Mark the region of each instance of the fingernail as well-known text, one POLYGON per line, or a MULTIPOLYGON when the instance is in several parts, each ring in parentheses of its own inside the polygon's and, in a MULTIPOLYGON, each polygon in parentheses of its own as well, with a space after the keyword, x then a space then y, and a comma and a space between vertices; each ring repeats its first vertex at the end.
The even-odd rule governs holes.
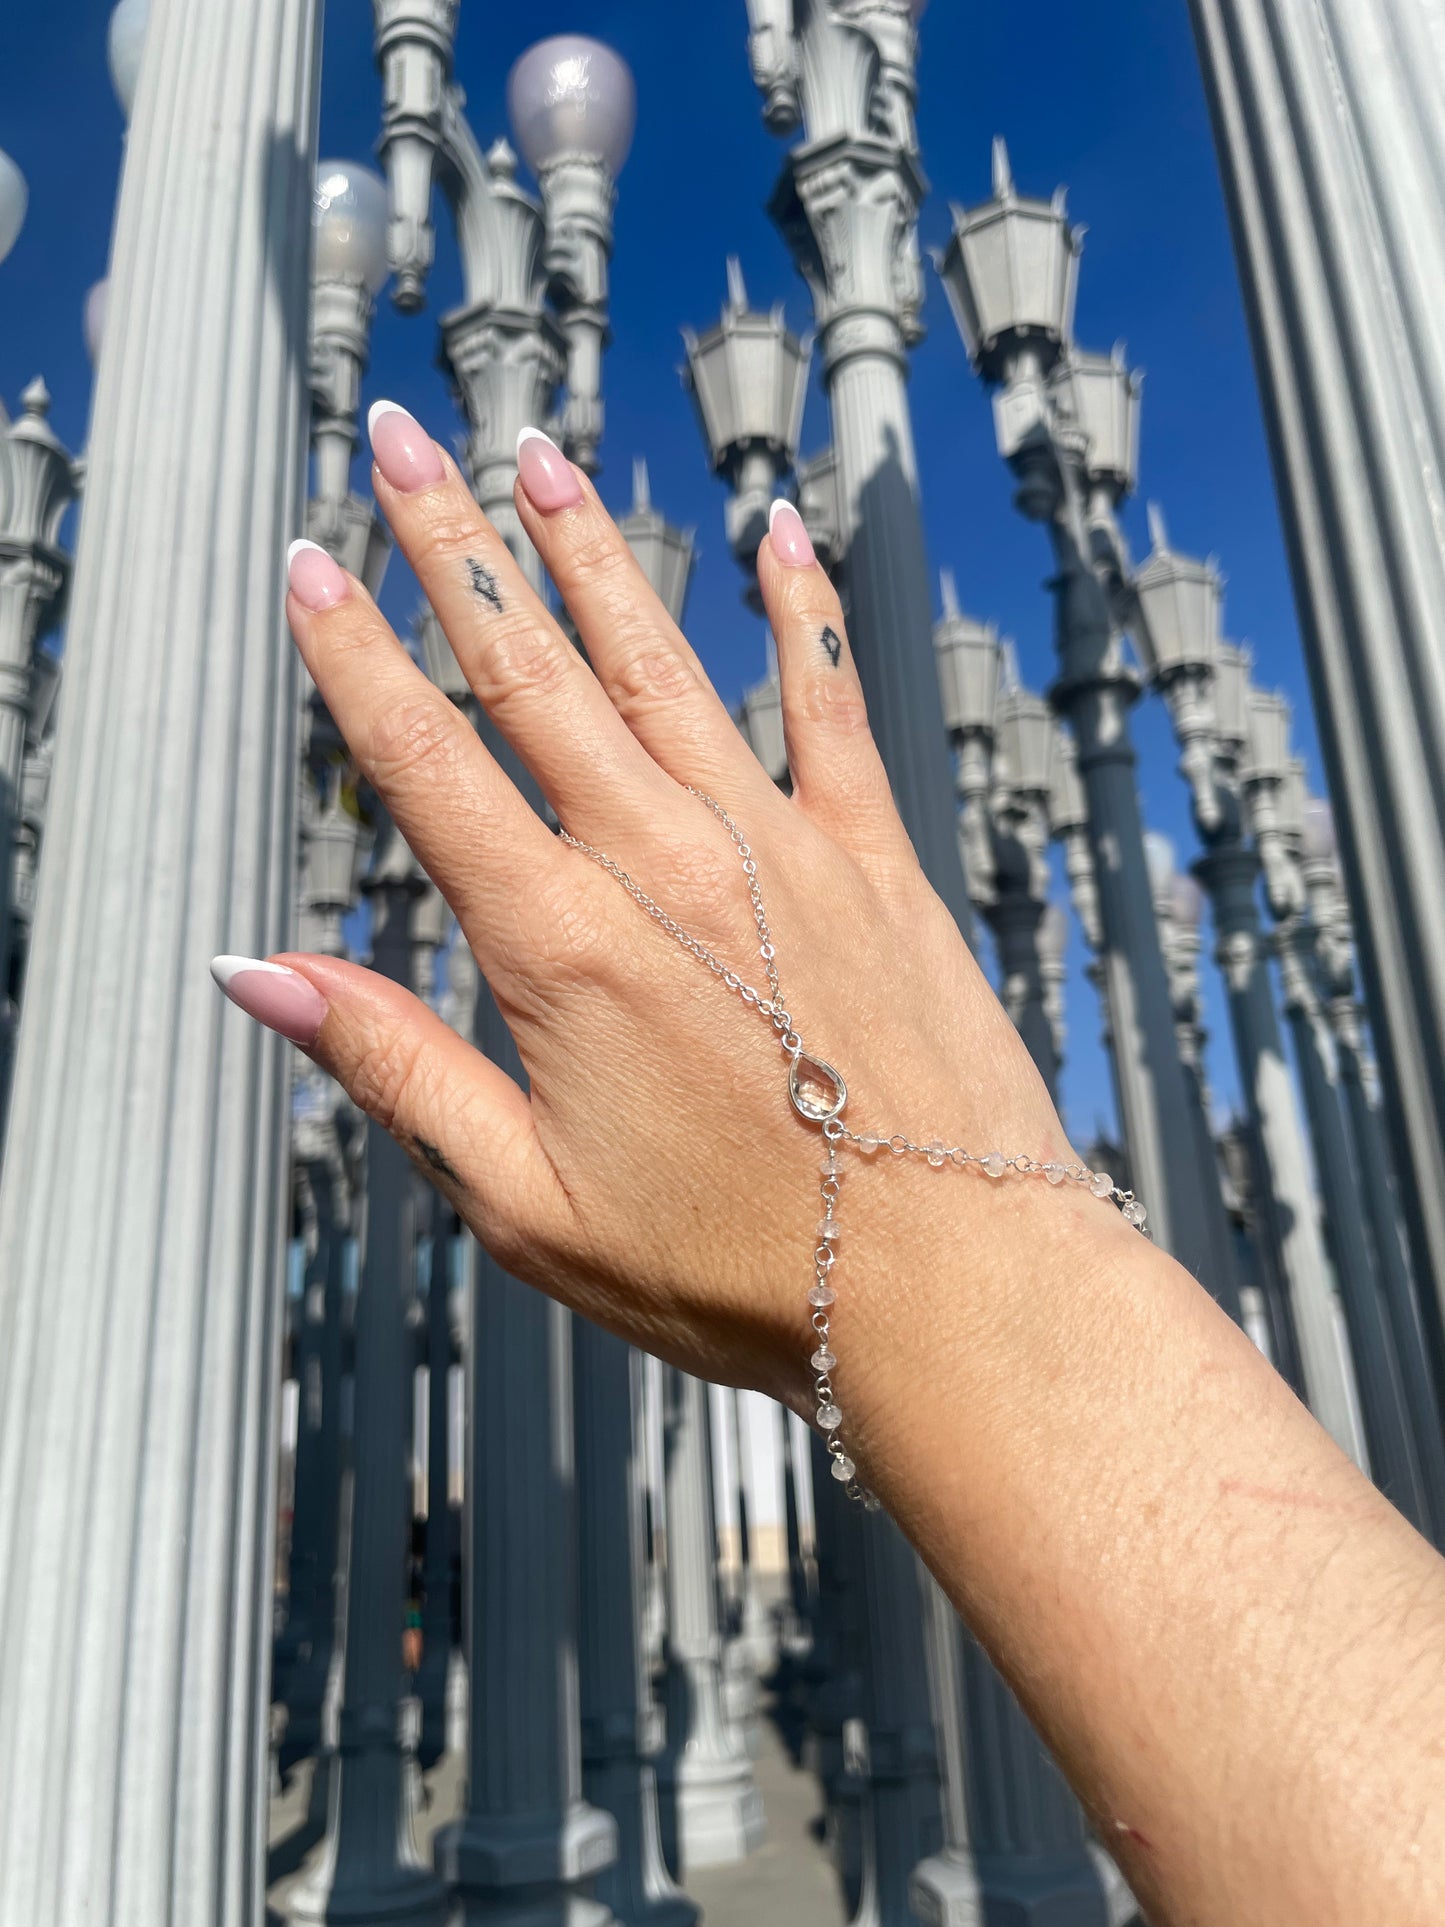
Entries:
POLYGON ((521 431, 517 445, 517 461, 520 481, 528 497, 538 510, 548 513, 577 505, 583 498, 583 492, 576 472, 557 445, 540 430, 528 426, 521 431))
POLYGON ((805 567, 816 565, 816 554, 801 516, 792 504, 780 498, 773 502, 769 517, 769 531, 774 551, 780 561, 791 567, 805 567))
POLYGON ((302 1047, 309 1047, 317 1036, 327 1008, 324 997, 308 980, 286 966, 242 956, 223 955, 213 958, 210 967, 213 978, 225 995, 250 1017, 302 1047))
POLYGON ((287 550, 288 583, 291 591, 307 610, 321 612, 343 601, 349 593, 349 584, 345 573, 329 554, 315 543, 305 539, 297 539, 287 550))
POLYGON ((400 492, 413 492, 436 485, 444 478, 445 472, 440 451, 418 422, 401 406, 388 400, 377 400, 368 411, 368 432, 375 462, 385 480, 400 492))

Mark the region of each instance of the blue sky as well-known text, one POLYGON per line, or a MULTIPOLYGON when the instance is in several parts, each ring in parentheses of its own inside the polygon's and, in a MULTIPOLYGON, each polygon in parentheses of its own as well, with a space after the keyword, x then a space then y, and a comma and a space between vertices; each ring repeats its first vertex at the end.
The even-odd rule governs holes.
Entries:
MULTIPOLYGON (((987 197, 991 136, 1006 135, 1021 190, 1041 194, 1067 182, 1072 216, 1088 227, 1080 281, 1078 339, 1091 348, 1126 340, 1132 362, 1146 371, 1141 488, 1165 507, 1175 547, 1218 555, 1228 579, 1227 628, 1255 648, 1258 680, 1283 688, 1296 707, 1296 738, 1317 783, 1319 765, 1242 313, 1184 0, 1116 0, 1107 10, 1067 0, 933 0, 922 27, 920 137, 932 191, 920 226, 925 247, 947 236, 947 201, 987 197)), ((763 631, 739 601, 740 578, 722 533, 723 488, 708 473, 691 407, 679 383, 680 327, 714 320, 723 296, 725 256, 739 254, 755 304, 784 300, 795 328, 808 322, 807 296, 765 212, 782 149, 763 127, 747 69, 744 1, 534 0, 525 10, 462 0, 457 67, 482 141, 505 131, 505 74, 524 47, 547 33, 580 29, 612 43, 635 69, 639 96, 638 135, 619 187, 603 492, 615 508, 627 505, 632 456, 647 456, 658 508, 697 530, 700 552, 687 625, 721 689, 731 698, 764 670, 763 631)), ((108 0, 72 0, 63 10, 23 9, 7 28, 7 59, 0 67, 0 145, 20 163, 32 190, 27 228, 0 272, 0 393, 12 409, 25 382, 42 372, 54 394, 53 423, 73 448, 83 446, 90 382, 80 323, 85 290, 103 274, 124 133, 104 64, 108 0)), ((926 340, 915 355, 912 394, 931 560, 955 569, 963 604, 1015 636, 1024 680, 1042 688, 1052 673, 1046 541, 1013 511, 984 392, 969 370, 939 286, 930 274, 926 340)), ((447 439, 458 426, 435 357, 438 317, 459 297, 459 275, 444 231, 428 311, 415 318, 380 309, 365 396, 393 395, 447 439)), ((377 134, 380 91, 370 52, 371 9, 360 0, 332 0, 327 19, 321 142, 324 155, 367 159, 377 134)), ((1064 1096, 1071 1127, 1082 1136, 1112 1110, 1094 995, 1079 973, 1084 951, 1075 934, 1064 1096)), ((1146 813, 1187 859, 1194 846, 1166 715, 1155 698, 1135 712, 1146 813)), ((1208 971, 1211 1076, 1222 1099, 1236 1090, 1222 999, 1208 971)), ((827 439, 826 408, 814 393, 805 424, 805 452, 827 439)), ((397 563, 384 600, 402 618, 415 598, 397 563)), ((1147 551, 1142 500, 1125 511, 1137 555, 1147 551)))

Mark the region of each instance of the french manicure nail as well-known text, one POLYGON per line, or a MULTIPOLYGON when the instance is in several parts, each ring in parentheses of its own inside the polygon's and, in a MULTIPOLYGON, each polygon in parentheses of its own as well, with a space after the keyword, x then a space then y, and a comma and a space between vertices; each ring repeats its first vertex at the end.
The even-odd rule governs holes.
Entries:
POLYGON ((522 430, 517 442, 517 460, 520 482, 529 499, 540 512, 548 513, 577 505, 583 498, 583 492, 576 472, 563 453, 549 437, 536 428, 529 427, 522 430))
POLYGON ((368 432, 375 462, 385 480, 401 493, 413 492, 433 486, 443 480, 445 472, 440 451, 415 418, 399 405, 388 400, 377 400, 368 411, 368 432))
POLYGON ((769 532, 775 554, 786 566, 805 567, 816 565, 816 554, 801 516, 792 504, 780 498, 773 502, 769 517, 769 532))
POLYGON ((286 966, 242 956, 223 955, 215 957, 210 964, 211 975, 224 994, 250 1017, 302 1047, 309 1047, 317 1037, 327 1006, 320 992, 306 979, 286 966))
POLYGON ((291 591, 307 610, 319 613, 343 601, 349 593, 349 584, 345 573, 329 554, 315 543, 305 539, 298 539, 289 546, 287 553, 288 582, 291 591))

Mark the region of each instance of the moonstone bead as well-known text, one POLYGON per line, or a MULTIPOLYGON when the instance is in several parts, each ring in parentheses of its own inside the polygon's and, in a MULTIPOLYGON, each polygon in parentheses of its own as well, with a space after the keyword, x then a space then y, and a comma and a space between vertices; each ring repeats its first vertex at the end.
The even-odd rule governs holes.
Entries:
POLYGON ((819 1239, 825 1242, 835 1240, 840 1236, 841 1227, 837 1218, 829 1217, 819 1221, 816 1227, 816 1232, 819 1239))
POLYGON ((837 1176, 841 1168, 836 1157, 830 1155, 823 1158, 819 1167, 821 1175, 826 1178, 837 1176))
POLYGON ((820 1428, 829 1432, 837 1430, 843 1422, 842 1410, 835 1404, 829 1403, 821 1406, 818 1411, 817 1418, 820 1428))
POLYGON ((814 1370, 821 1373, 827 1373, 832 1371, 838 1362, 836 1357, 825 1344, 811 1356, 810 1363, 814 1370))
POLYGON ((845 1456, 834 1456, 831 1467, 831 1473, 834 1479, 841 1483, 847 1483, 852 1480, 856 1472, 856 1466, 851 1459, 845 1456))
POLYGON ((832 1304, 836 1301, 836 1294, 834 1290, 820 1279, 810 1289, 807 1295, 809 1303, 817 1307, 825 1307, 832 1304))
POLYGON ((1146 1208, 1137 1200, 1132 1200, 1124 1208, 1123 1215, 1129 1223, 1137 1228, 1143 1226, 1147 1216, 1146 1208))
POLYGON ((1108 1173, 1102 1172, 1093 1172, 1088 1179, 1088 1187, 1093 1195, 1101 1198, 1109 1196, 1112 1192, 1114 1187, 1114 1181, 1108 1173))
POLYGON ((1062 1164, 1051 1161, 1045 1163, 1042 1168, 1043 1174, 1051 1185, 1057 1185, 1064 1181, 1066 1170, 1062 1164))
POLYGON ((995 1151, 988 1154, 980 1161, 981 1167, 990 1178, 1002 1178, 1007 1167, 1006 1160, 1000 1152, 995 1151))
POLYGON ((926 1146, 926 1155, 929 1164, 935 1168, 940 1167, 945 1163, 947 1155, 945 1147, 941 1142, 936 1141, 926 1146))

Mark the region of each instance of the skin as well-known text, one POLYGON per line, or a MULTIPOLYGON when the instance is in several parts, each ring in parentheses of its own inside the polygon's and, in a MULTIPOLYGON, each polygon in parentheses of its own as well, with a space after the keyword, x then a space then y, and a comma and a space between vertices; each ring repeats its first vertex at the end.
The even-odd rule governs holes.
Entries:
MULTIPOLYGON (((1259 1354, 1182 1269, 1081 1188, 929 1166, 884 1152, 845 1156, 832 1376, 859 1471, 908 1533, 1042 1730, 1157 1927, 1436 1927, 1445 1910, 1445 1566, 1335 1447, 1259 1354)), ((287 601, 297 645, 354 755, 457 915, 529 1074, 526 1094, 404 989, 331 958, 285 957, 328 1001, 312 1055, 408 1149, 483 1242, 512 1273, 690 1372, 771 1393, 811 1418, 807 1306, 821 1139, 788 1105, 785 1058, 771 1029, 531 811, 463 718, 416 669, 358 582, 322 615, 287 601)), ((517 510, 579 625, 586 663, 532 593, 448 458, 440 484, 402 495, 374 470, 375 492, 480 701, 575 837, 605 850, 746 981, 763 982, 745 883, 726 833, 684 784, 717 796, 750 841, 776 945, 783 995, 807 1046, 845 1072, 851 1128, 1067 1161, 1074 1156, 1034 1066, 913 857, 870 735, 840 604, 819 567, 785 567, 765 538, 758 568, 779 657, 793 797, 770 784, 586 482, 580 504, 542 515, 518 485, 517 510)))

